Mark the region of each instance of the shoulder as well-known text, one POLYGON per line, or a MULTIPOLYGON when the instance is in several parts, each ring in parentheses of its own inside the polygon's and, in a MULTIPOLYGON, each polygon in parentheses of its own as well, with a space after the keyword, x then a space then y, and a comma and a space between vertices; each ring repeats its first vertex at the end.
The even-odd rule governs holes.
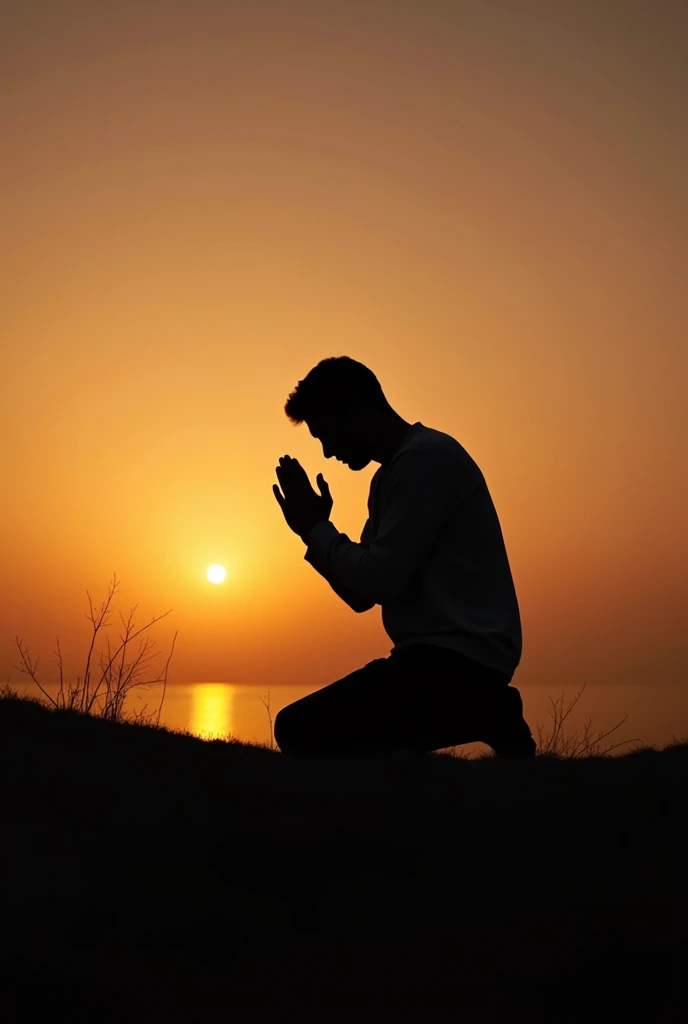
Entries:
POLYGON ((398 456, 408 453, 415 453, 411 459, 405 460, 409 463, 414 462, 419 462, 425 459, 436 464, 457 469, 473 475, 482 473, 476 462, 460 442, 450 434, 433 428, 424 426, 421 430, 416 431, 408 443, 399 450, 398 456))
POLYGON ((435 486, 436 480, 441 480, 443 487, 447 487, 458 495, 465 495, 482 480, 482 472, 477 464, 460 442, 447 433, 427 427, 414 433, 396 454, 389 467, 389 477, 400 481, 405 477, 411 486, 435 486))

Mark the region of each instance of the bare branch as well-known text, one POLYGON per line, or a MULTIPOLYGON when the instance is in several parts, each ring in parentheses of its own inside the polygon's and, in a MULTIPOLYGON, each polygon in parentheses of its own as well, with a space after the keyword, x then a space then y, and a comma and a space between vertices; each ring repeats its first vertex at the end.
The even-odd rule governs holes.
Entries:
POLYGON ((53 652, 56 656, 59 669, 59 696, 58 698, 61 704, 64 705, 64 696, 63 673, 63 663, 59 641, 59 637, 56 637, 57 652, 53 652))
POLYGON ((592 719, 588 718, 583 725, 581 734, 577 731, 565 737, 563 733, 563 726, 578 702, 585 688, 585 683, 578 693, 564 706, 564 693, 556 701, 550 698, 553 726, 551 734, 547 737, 543 736, 543 730, 539 723, 537 727, 539 751, 543 754, 555 754, 562 757, 578 758, 589 756, 605 756, 613 750, 635 740, 620 741, 603 748, 601 744, 627 721, 628 715, 615 725, 606 731, 592 734, 592 719))
MULTIPOLYGON (((147 635, 139 643, 136 655, 128 660, 127 653, 130 644, 158 622, 171 614, 172 608, 136 629, 133 619, 139 604, 131 609, 126 619, 119 613, 124 630, 116 645, 112 645, 110 635, 105 631, 107 654, 96 649, 97 636, 108 624, 108 617, 119 583, 114 572, 106 598, 97 610, 87 589, 89 612, 86 616, 92 624, 92 634, 86 659, 84 677, 77 676, 74 685, 65 681, 64 664, 59 638, 56 636, 56 649, 54 653, 59 674, 57 697, 53 697, 38 679, 37 668, 40 658, 32 661, 28 648, 19 636, 14 637, 22 663, 14 667, 31 678, 48 702, 55 708, 77 708, 81 711, 118 721, 124 718, 125 700, 132 689, 163 681, 163 692, 157 715, 158 726, 166 691, 170 661, 173 655, 178 632, 174 634, 170 651, 162 673, 156 672, 155 677, 148 678, 148 666, 160 655, 155 649, 155 641, 147 635), (97 685, 93 686, 93 665, 96 655, 101 666, 97 685)), ((154 714, 142 714, 139 719, 152 719, 154 714)))
POLYGON ((268 689, 267 704, 264 698, 260 698, 265 705, 268 715, 270 734, 270 749, 274 749, 273 723, 271 714, 269 700, 270 702, 270 692, 268 689))
POLYGON ((87 657, 84 675, 84 683, 82 695, 82 711, 89 702, 90 672, 90 666, 92 654, 98 633, 103 624, 113 597, 119 585, 114 572, 113 574, 113 581, 108 590, 108 595, 106 601, 101 604, 101 610, 98 622, 93 612, 93 607, 90 595, 87 591, 91 613, 91 620, 93 623, 93 633, 87 657))
POLYGON ((178 633, 176 630, 173 639, 170 653, 165 664, 163 684, 163 691, 158 711, 156 724, 159 725, 160 719, 160 715, 163 703, 165 697, 167 684, 168 668, 174 649, 178 633))
MULTIPOLYGON (((155 617, 148 623, 135 632, 131 637, 127 638, 126 643, 133 639, 145 630, 171 613, 172 609, 169 609, 168 611, 159 616, 155 617)), ((108 669, 120 651, 121 647, 116 649, 116 650, 108 664, 108 669)))
POLYGON ((28 649, 28 645, 25 650, 22 647, 23 639, 15 635, 15 643, 19 650, 22 660, 22 666, 14 665, 12 666, 24 674, 28 674, 44 695, 49 700, 54 707, 58 706, 53 697, 46 691, 39 681, 35 673, 40 659, 38 657, 32 666, 28 649))

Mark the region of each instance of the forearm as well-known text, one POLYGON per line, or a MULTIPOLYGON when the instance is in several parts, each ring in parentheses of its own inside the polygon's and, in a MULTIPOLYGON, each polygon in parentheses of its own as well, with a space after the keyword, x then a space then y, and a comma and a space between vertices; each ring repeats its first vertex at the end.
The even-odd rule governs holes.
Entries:
MULTIPOLYGON (((358 613, 362 613, 374 607, 375 603, 349 587, 345 586, 334 581, 330 576, 326 576, 318 569, 316 569, 328 583, 333 591, 353 610, 358 613)), ((309 537, 312 527, 300 537, 308 549, 309 537)))
MULTIPOLYGON (((372 551, 368 544, 352 542, 346 534, 339 534, 333 524, 329 523, 330 531, 314 530, 310 536, 305 558, 328 582, 336 579, 336 585, 345 591, 355 593, 367 608, 384 602, 390 590, 386 580, 394 574, 386 572, 384 553, 372 551)), ((397 565, 403 564, 400 558, 397 565)))
POLYGON ((375 602, 369 600, 352 590, 336 583, 331 579, 324 577, 333 591, 354 611, 358 613, 364 612, 374 607, 375 602))

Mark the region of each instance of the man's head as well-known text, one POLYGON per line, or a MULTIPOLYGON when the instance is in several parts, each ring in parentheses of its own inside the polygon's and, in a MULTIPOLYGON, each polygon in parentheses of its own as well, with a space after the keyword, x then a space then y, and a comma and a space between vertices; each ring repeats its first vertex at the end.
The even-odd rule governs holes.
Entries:
POLYGON ((382 461, 378 455, 390 430, 400 419, 388 403, 374 373, 363 364, 346 356, 325 358, 311 370, 290 395, 285 405, 285 413, 294 425, 306 422, 312 436, 321 441, 325 458, 334 456, 354 470, 363 470, 371 460, 382 461))

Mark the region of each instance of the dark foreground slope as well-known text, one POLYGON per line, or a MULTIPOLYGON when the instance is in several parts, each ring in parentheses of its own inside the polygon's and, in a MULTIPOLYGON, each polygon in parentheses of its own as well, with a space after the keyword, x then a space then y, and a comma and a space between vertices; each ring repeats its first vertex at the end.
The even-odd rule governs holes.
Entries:
POLYGON ((465 762, 441 756, 293 760, 265 749, 193 738, 145 727, 115 725, 73 714, 52 712, 27 701, 0 700, 2 791, 2 1012, 8 1024, 48 1013, 71 1021, 264 1020, 277 1016, 296 1021, 426 1020, 437 1014, 469 1022, 618 1020, 684 1021, 688 1012, 686 983, 688 746, 612 759, 465 762))

